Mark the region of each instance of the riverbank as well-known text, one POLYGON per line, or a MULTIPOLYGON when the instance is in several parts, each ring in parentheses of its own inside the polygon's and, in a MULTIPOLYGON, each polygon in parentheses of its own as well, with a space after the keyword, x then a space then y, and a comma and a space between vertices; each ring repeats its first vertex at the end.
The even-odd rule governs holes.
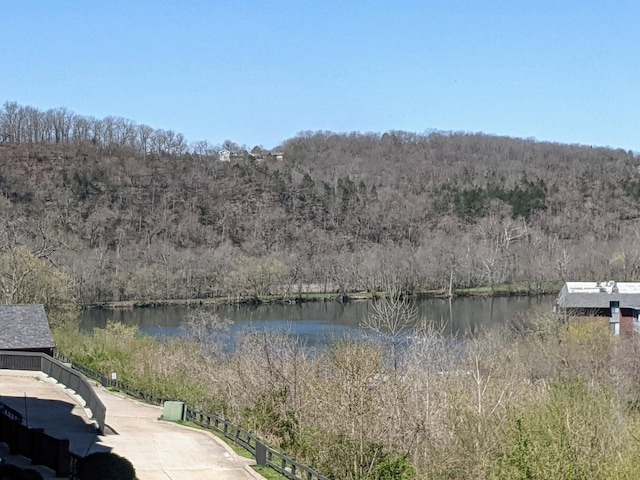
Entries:
POLYGON ((58 348, 78 362, 103 373, 116 372, 121 380, 156 395, 180 399, 201 410, 216 413, 254 433, 330 478, 431 478, 435 479, 524 478, 531 472, 541 472, 538 478, 565 478, 567 464, 578 472, 570 478, 638 479, 640 443, 636 434, 639 425, 636 341, 613 337, 602 322, 561 324, 553 314, 532 313, 526 328, 516 332, 503 328, 484 330, 457 349, 437 331, 429 330, 394 358, 393 344, 384 339, 367 342, 336 340, 330 348, 309 356, 296 338, 253 331, 244 337, 232 354, 226 354, 213 345, 177 338, 161 343, 138 333, 138 328, 114 322, 88 336, 70 327, 55 333, 58 348))
MULTIPOLYGON (((335 292, 317 293, 304 293, 285 295, 271 295, 258 298, 253 297, 233 296, 202 298, 167 299, 149 300, 137 300, 98 302, 82 305, 82 309, 111 309, 144 308, 175 306, 199 306, 281 304, 295 304, 311 302, 339 302, 362 301, 385 297, 385 292, 379 291, 362 291, 340 294, 335 292)), ((437 298, 476 297, 533 296, 556 294, 563 287, 561 282, 551 282, 539 285, 534 288, 530 285, 522 284, 502 284, 498 285, 456 289, 451 292, 443 289, 418 291, 407 296, 418 300, 437 298)))

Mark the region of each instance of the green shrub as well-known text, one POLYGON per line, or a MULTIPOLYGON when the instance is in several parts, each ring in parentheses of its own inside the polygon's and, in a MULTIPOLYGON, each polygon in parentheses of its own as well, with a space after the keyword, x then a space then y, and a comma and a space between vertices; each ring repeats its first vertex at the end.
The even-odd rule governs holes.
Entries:
POLYGON ((623 427, 620 423, 615 406, 609 393, 604 388, 590 387, 584 380, 563 380, 550 385, 546 401, 526 407, 526 411, 512 412, 507 429, 504 454, 497 462, 493 477, 497 479, 540 480, 553 478, 558 480, 605 479, 615 470, 623 427))
POLYGON ((384 459, 373 466, 372 471, 364 476, 362 480, 412 480, 416 478, 416 471, 407 455, 388 455, 384 459))

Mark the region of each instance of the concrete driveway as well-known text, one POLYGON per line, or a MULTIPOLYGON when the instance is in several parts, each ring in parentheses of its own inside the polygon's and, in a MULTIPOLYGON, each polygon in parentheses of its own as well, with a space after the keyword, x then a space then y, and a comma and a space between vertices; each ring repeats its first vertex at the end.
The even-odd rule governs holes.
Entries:
MULTIPOLYGON (((249 467, 254 461, 237 456, 224 442, 210 433, 158 420, 162 413, 162 408, 145 404, 108 391, 100 386, 93 386, 107 409, 105 435, 96 435, 95 430, 82 406, 81 399, 42 373, 7 370, 0 370, 0 400, 23 414, 30 427, 44 428, 46 433, 58 438, 69 438, 72 452, 83 456, 96 451, 112 451, 132 461, 139 480, 196 480, 213 479, 226 480, 263 479, 249 467)), ((48 478, 55 478, 47 468, 37 467, 48 478)), ((14 458, 14 462, 26 467, 24 459, 14 458)))

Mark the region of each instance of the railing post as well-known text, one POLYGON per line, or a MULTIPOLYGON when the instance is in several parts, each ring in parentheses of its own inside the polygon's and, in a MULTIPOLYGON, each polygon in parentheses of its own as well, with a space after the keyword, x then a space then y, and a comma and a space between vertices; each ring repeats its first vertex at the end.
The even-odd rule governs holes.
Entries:
POLYGON ((42 437, 44 433, 44 428, 31 428, 27 430, 29 445, 29 454, 28 456, 31 460, 33 464, 43 464, 43 453, 42 437))
POLYGON ((70 462, 69 439, 62 439, 57 441, 57 455, 56 461, 57 465, 55 469, 57 477, 68 477, 70 469, 70 462))
POLYGON ((267 446, 260 441, 256 441, 255 452, 255 457, 257 465, 262 466, 267 466, 267 446))

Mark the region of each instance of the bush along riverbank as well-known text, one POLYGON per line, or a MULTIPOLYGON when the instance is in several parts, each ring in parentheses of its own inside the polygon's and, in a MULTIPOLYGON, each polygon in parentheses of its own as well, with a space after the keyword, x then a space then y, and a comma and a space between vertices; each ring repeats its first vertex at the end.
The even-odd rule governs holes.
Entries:
MULTIPOLYGON (((167 306, 193 306, 243 304, 247 305, 270 304, 296 304, 310 302, 346 302, 384 298, 389 294, 384 291, 370 290, 344 293, 329 292, 325 293, 302 293, 282 295, 246 296, 241 295, 218 297, 151 300, 138 300, 99 302, 82 305, 86 309, 148 308, 167 306)), ((402 293, 406 298, 422 299, 478 296, 483 297, 530 296, 557 294, 563 285, 558 282, 549 282, 534 286, 522 284, 505 284, 490 286, 456 289, 449 292, 445 290, 422 290, 402 293)))
MULTIPOLYGON (((461 344, 428 329, 412 332, 413 341, 408 345, 390 332, 366 343, 340 339, 311 358, 302 344, 291 336, 247 331, 237 339, 234 353, 226 353, 222 345, 198 334, 197 324, 186 330, 184 337, 161 343, 139 334, 136 328, 112 323, 88 336, 67 325, 54 331, 59 351, 103 373, 116 372, 123 381, 155 394, 180 399, 204 411, 215 413, 246 428, 332 479, 388 479, 392 478, 469 479, 525 478, 534 479, 631 479, 640 476, 640 379, 636 376, 640 366, 638 339, 613 337, 603 323, 561 323, 552 315, 533 312, 517 332, 507 329, 486 331, 461 344)), ((369 326, 384 331, 384 310, 374 312, 369 326)), ((410 315, 401 303, 386 311, 410 315)))

